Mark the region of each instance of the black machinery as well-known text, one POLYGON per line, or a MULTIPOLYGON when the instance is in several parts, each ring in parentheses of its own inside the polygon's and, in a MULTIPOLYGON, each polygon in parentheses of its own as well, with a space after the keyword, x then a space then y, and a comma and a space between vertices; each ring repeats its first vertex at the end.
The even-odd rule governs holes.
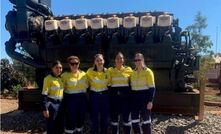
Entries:
MULTIPOLYGON (((147 66, 154 70, 157 91, 156 95, 154 111, 158 112, 191 114, 196 115, 199 113, 200 95, 199 91, 194 91, 192 85, 196 80, 193 75, 193 72, 199 69, 199 58, 196 54, 194 49, 191 45, 189 33, 180 29, 178 19, 174 19, 173 14, 164 12, 145 12, 133 13, 111 14, 81 15, 53 16, 50 6, 50 0, 9 0, 14 5, 14 9, 6 14, 6 29, 10 32, 11 38, 5 44, 7 54, 12 58, 32 66, 36 68, 36 79, 40 88, 46 72, 52 61, 56 59, 61 60, 67 68, 66 58, 71 55, 76 55, 80 57, 81 61, 81 69, 86 69, 93 65, 93 56, 97 53, 103 53, 105 57, 107 67, 113 65, 113 54, 120 50, 125 55, 127 64, 133 66, 134 53, 140 52, 144 54, 147 66), (23 49, 19 52, 15 50, 18 45, 23 49)), ((22 90, 20 93, 20 109, 26 108, 29 103, 23 104, 28 101, 24 98, 30 98, 30 91, 22 90)), ((42 90, 35 90, 38 94, 42 90)), ((31 101, 35 103, 35 99, 31 101)))

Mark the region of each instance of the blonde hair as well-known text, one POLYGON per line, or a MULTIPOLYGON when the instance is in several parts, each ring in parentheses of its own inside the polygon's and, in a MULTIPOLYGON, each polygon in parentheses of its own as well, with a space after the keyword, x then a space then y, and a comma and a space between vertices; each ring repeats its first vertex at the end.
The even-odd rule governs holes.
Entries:
POLYGON ((136 58, 138 56, 142 58, 143 62, 144 61, 144 57, 142 53, 136 53, 135 56, 136 58))
POLYGON ((96 58, 100 57, 100 55, 103 59, 104 61, 104 57, 103 54, 95 54, 94 59, 94 70, 97 71, 97 65, 96 67, 95 62, 96 58))
POLYGON ((71 60, 78 60, 76 61, 80 62, 80 59, 76 56, 70 56, 67 58, 67 62, 70 63, 71 60))
POLYGON ((144 57, 142 53, 137 53, 136 52, 135 57, 141 57, 142 63, 143 63, 143 67, 146 67, 145 61, 144 57))

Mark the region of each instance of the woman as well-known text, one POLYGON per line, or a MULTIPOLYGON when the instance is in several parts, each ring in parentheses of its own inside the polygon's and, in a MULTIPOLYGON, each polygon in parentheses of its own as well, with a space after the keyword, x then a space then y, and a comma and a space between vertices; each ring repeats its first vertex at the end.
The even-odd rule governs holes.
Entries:
POLYGON ((62 71, 62 66, 60 61, 55 61, 52 65, 51 70, 52 72, 44 78, 42 95, 43 97, 43 102, 44 106, 43 115, 46 119, 47 123, 47 134, 51 134, 62 133, 61 131, 62 127, 61 123, 62 123, 60 119, 61 103, 63 96, 63 84, 60 75, 62 71))
POLYGON ((131 75, 131 79, 132 97, 132 103, 131 101, 132 109, 131 113, 133 132, 134 130, 134 134, 141 134, 139 125, 140 123, 140 118, 142 118, 142 128, 143 134, 150 134, 151 132, 151 110, 153 106, 153 101, 155 90, 154 74, 153 74, 152 70, 146 67, 144 62, 144 58, 143 54, 139 53, 137 53, 134 60, 136 68, 135 69, 131 75))
POLYGON ((122 115, 123 125, 124 134, 130 134, 131 124, 129 120, 130 109, 129 106, 129 97, 131 89, 130 90, 129 83, 129 78, 132 72, 132 70, 130 67, 124 66, 124 57, 122 53, 120 52, 118 52, 115 57, 115 67, 111 67, 108 69, 110 76, 110 87, 111 85, 110 92, 110 98, 111 110, 110 118, 111 116, 112 133, 114 134, 118 134, 119 132, 119 115, 122 115))
POLYGON ((92 124, 91 129, 91 133, 94 134, 107 134, 108 122, 109 105, 108 89, 107 84, 108 86, 108 74, 106 68, 104 68, 104 58, 102 54, 96 54, 94 58, 95 58, 94 62, 95 66, 88 69, 87 74, 89 80, 90 88, 89 96, 90 98, 90 102, 91 120, 92 124), (100 132, 99 130, 100 127, 100 132))
POLYGON ((88 87, 88 83, 86 74, 85 72, 80 70, 79 68, 80 62, 79 58, 76 56, 71 56, 67 58, 67 59, 70 68, 70 72, 66 72, 62 74, 62 80, 64 84, 64 102, 66 114, 66 119, 65 117, 66 122, 65 127, 65 133, 69 133, 73 134, 83 133, 83 127, 85 118, 86 106, 86 91, 88 87))

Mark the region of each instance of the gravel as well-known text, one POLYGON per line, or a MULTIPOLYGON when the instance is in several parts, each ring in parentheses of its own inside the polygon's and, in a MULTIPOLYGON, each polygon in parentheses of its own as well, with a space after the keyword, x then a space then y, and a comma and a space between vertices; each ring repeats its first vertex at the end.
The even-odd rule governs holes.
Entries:
POLYGON ((160 134, 221 134, 221 116, 216 115, 208 112, 205 112, 204 119, 203 121, 199 122, 193 119, 192 117, 175 115, 171 116, 172 115, 153 115, 153 133, 160 134))
MULTIPOLYGON (((205 113, 205 117, 203 121, 199 122, 195 121, 192 117, 175 115, 171 116, 172 115, 161 115, 157 114, 153 115, 153 134, 221 134, 221 116, 216 115, 209 113, 205 113)), ((45 131, 45 121, 40 112, 28 112, 18 111, 14 111, 9 113, 1 115, 1 133, 44 133, 45 131)))
POLYGON ((25 112, 20 110, 16 110, 8 113, 2 114, 1 115, 1 132, 6 132, 10 133, 14 132, 19 133, 43 133, 45 130, 45 121, 43 117, 41 112, 25 112))
MULTIPOLYGON (((209 112, 206 111, 204 116, 204 120, 200 122, 199 122, 193 119, 194 118, 189 116, 175 115, 167 115, 153 114, 153 119, 152 125, 153 129, 153 134, 221 134, 221 115, 213 114, 209 112)), ((1 101, 1 129, 0 133, 2 134, 17 133, 45 133, 46 128, 45 127, 45 121, 43 117, 41 112, 25 112, 20 110, 16 110, 17 108, 17 102, 15 102, 14 109, 10 108, 10 104, 6 103, 2 103, 2 98, 1 101), (4 104, 8 104, 6 105, 4 107, 4 104)), ((87 127, 85 134, 87 134, 89 128, 87 127)))

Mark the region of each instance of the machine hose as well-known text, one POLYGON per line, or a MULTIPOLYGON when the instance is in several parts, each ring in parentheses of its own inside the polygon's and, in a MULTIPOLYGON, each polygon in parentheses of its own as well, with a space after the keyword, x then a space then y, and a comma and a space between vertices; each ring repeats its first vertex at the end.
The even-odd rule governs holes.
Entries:
MULTIPOLYGON (((38 11, 39 11, 44 14, 48 16, 53 16, 53 14, 49 7, 46 5, 40 4, 42 3, 37 3, 36 1, 32 0, 27 0, 26 3, 28 6, 38 11)), ((16 0, 9 0, 12 4, 16 5, 16 0)))
POLYGON ((19 61, 25 64, 27 64, 34 67, 39 68, 45 68, 46 66, 43 62, 39 61, 38 61, 35 59, 34 59, 27 57, 24 55, 15 51, 16 47, 16 43, 15 39, 11 37, 8 42, 7 40, 5 43, 5 48, 6 52, 8 55, 9 56, 14 59, 19 61))

